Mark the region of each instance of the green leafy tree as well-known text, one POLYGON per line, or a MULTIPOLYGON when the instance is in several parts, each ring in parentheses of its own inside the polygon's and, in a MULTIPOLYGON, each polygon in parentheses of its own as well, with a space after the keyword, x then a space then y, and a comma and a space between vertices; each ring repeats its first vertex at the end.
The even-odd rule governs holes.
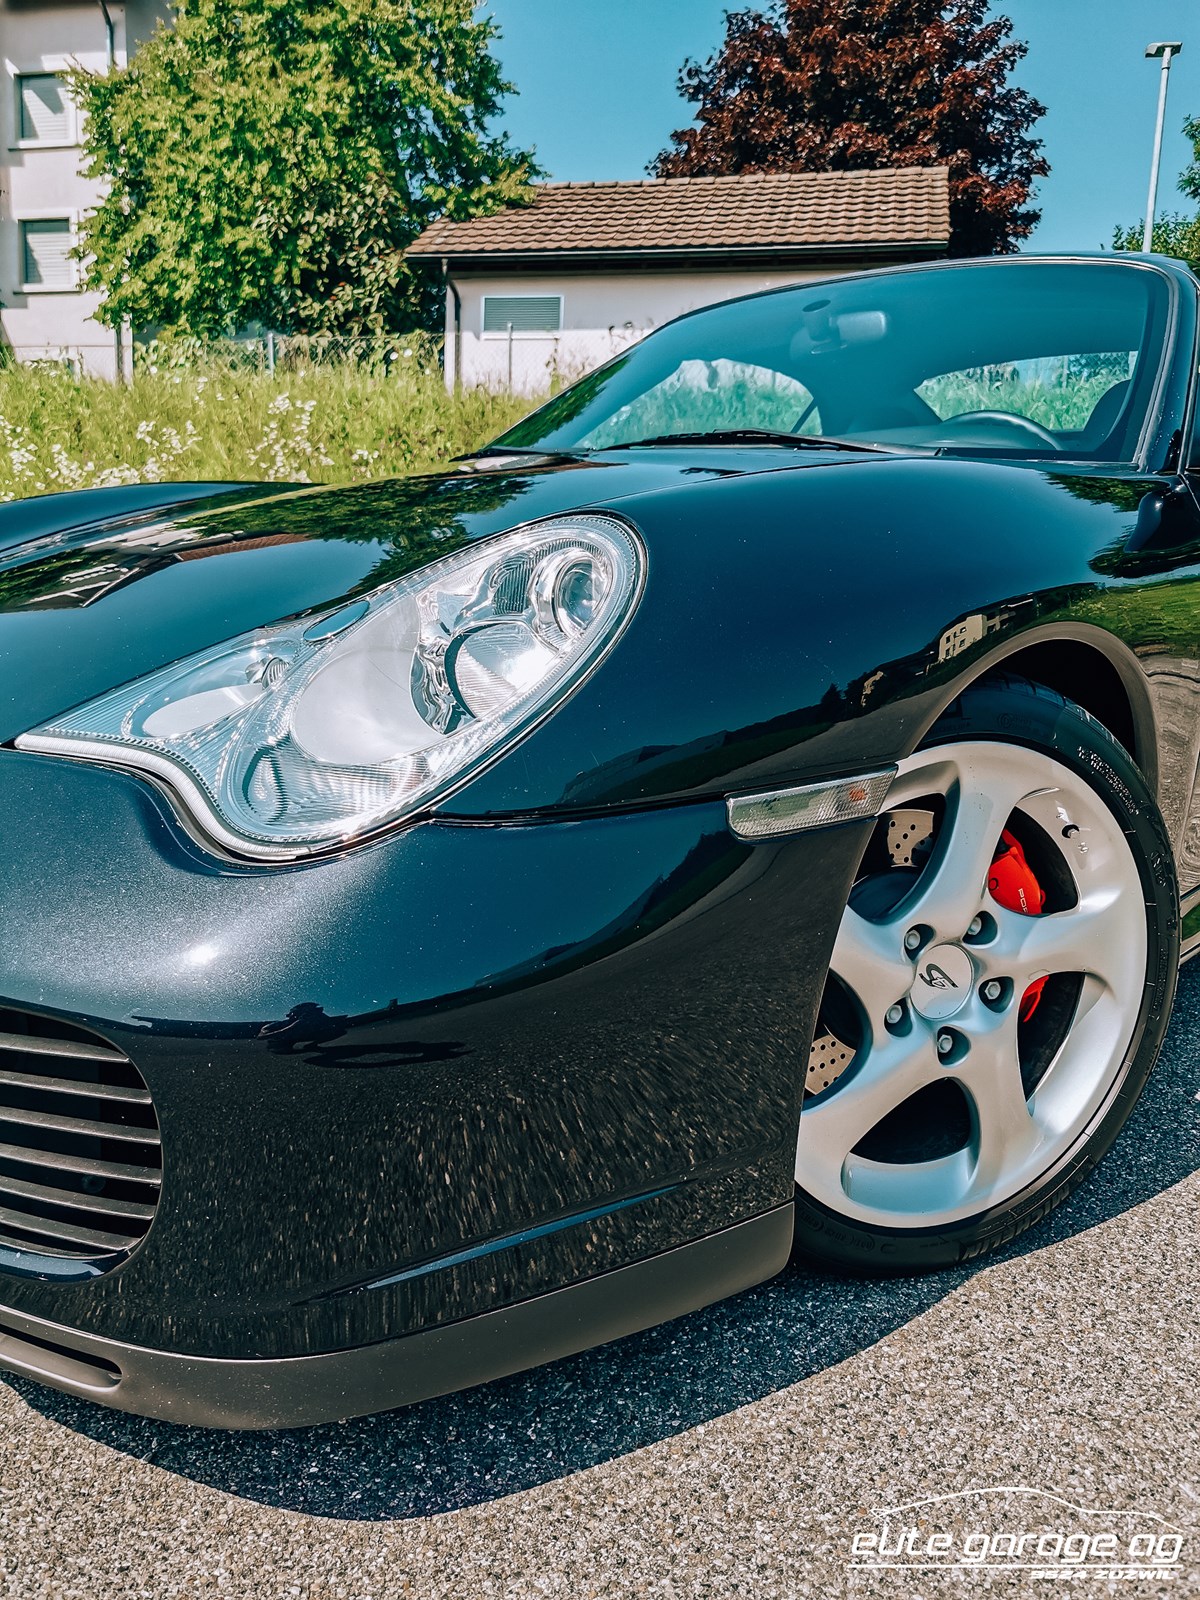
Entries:
MULTIPOLYGON (((1181 260, 1194 267, 1200 263, 1200 216, 1189 217, 1179 212, 1156 217, 1152 232, 1152 247, 1153 252, 1181 260)), ((1141 252, 1143 244, 1144 224, 1144 218, 1134 226, 1115 228, 1111 245, 1114 250, 1141 252)))
POLYGON ((987 0, 773 0, 767 7, 727 12, 725 42, 707 62, 686 61, 679 78, 679 93, 696 108, 694 125, 677 131, 652 167, 659 177, 945 165, 950 174, 951 254, 970 255, 1011 250, 1032 231, 1040 214, 1028 205, 1035 181, 1050 170, 1032 130, 1046 108, 1008 79, 1027 52, 1006 17, 990 15, 987 0))
MULTIPOLYGON (((1192 216, 1176 212, 1156 217, 1153 228, 1151 249, 1155 252, 1185 261, 1194 269, 1200 267, 1200 214, 1192 216)), ((1191 198, 1200 200, 1200 116, 1185 119, 1182 130, 1193 146, 1193 159, 1179 177, 1179 188, 1191 198)), ((1141 251, 1144 234, 1144 218, 1134 226, 1115 228, 1112 243, 1114 250, 1141 251)))
POLYGON ((1200 117, 1190 117, 1184 120, 1183 133, 1192 143, 1193 157, 1188 166, 1180 176, 1179 185, 1183 192, 1194 199, 1200 199, 1200 117))
POLYGON ((105 181, 105 196, 81 227, 80 253, 88 286, 103 291, 102 320, 209 338, 255 322, 282 332, 362 336, 429 323, 437 291, 404 260, 403 249, 434 216, 467 217, 522 198, 535 169, 531 155, 488 130, 508 86, 490 50, 495 24, 477 16, 470 0, 178 0, 173 27, 159 26, 126 68, 107 75, 73 74, 73 88, 86 117, 85 148, 88 174, 105 181))

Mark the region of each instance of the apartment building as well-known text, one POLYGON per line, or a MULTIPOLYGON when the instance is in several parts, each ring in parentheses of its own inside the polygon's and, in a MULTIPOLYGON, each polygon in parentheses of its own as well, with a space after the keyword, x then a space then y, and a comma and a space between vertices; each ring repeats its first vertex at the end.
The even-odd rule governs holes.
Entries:
POLYGON ((75 66, 100 74, 112 63, 122 66, 167 9, 161 0, 128 0, 124 5, 101 0, 0 0, 0 339, 18 360, 63 359, 97 375, 115 376, 118 352, 113 332, 93 318, 101 297, 81 289, 79 265, 71 257, 81 217, 97 202, 99 185, 81 175, 80 120, 66 87, 65 74, 75 66))

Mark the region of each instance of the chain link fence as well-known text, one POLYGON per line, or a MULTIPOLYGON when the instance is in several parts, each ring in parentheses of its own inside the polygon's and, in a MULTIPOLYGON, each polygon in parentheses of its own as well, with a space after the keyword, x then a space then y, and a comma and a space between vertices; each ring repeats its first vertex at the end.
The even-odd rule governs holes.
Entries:
MULTIPOLYGON (((628 325, 606 329, 532 333, 513 330, 484 334, 463 332, 447 341, 426 331, 368 337, 329 335, 284 335, 269 331, 220 339, 181 338, 125 341, 120 364, 125 381, 136 384, 139 375, 191 371, 257 373, 282 380, 324 369, 351 367, 380 378, 411 373, 444 375, 447 387, 537 400, 578 379, 639 339, 643 332, 628 325)), ((0 345, 0 359, 84 377, 113 379, 119 375, 115 340, 101 338, 59 345, 0 345)))
POLYGON ((355 337, 332 335, 284 335, 271 332, 218 340, 183 339, 142 341, 134 345, 134 373, 226 365, 230 370, 249 370, 276 376, 306 373, 313 370, 348 365, 368 370, 379 377, 406 369, 426 373, 441 370, 442 339, 419 330, 407 334, 355 337))
MULTIPOLYGON (((382 376, 405 371, 441 372, 443 339, 418 330, 412 333, 362 338, 327 335, 284 335, 271 332, 220 339, 179 338, 170 340, 126 341, 122 353, 125 380, 134 382, 139 374, 177 371, 222 370, 259 373, 283 377, 347 365, 382 376)), ((0 344, 0 361, 68 373, 77 377, 115 378, 118 368, 116 339, 102 338, 58 344, 0 344)))

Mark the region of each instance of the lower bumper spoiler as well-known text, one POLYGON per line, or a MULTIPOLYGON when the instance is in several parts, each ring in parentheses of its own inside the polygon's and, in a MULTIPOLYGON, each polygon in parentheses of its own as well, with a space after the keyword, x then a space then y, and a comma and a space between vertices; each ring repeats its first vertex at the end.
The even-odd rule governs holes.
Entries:
POLYGON ((125 1345, 0 1307, 0 1367, 107 1406, 181 1424, 234 1429, 301 1427, 391 1409, 480 1384, 599 1345, 671 1319, 762 1282, 785 1266, 793 1242, 793 1207, 789 1204, 662 1254, 536 1298, 441 1327, 358 1348, 280 1359, 238 1360, 208 1358, 125 1345))

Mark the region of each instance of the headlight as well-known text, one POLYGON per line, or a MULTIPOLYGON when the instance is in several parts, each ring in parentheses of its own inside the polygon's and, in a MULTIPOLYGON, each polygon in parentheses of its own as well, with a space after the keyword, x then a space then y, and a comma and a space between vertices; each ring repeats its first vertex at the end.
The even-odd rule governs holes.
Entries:
POLYGON ((234 852, 265 859, 295 859, 365 835, 410 816, 450 791, 553 708, 613 641, 637 602, 644 564, 642 549, 622 523, 598 516, 565 518, 521 528, 465 548, 405 578, 317 617, 257 630, 182 661, 63 715, 16 739, 18 747, 138 769, 166 781, 206 833, 234 852))

